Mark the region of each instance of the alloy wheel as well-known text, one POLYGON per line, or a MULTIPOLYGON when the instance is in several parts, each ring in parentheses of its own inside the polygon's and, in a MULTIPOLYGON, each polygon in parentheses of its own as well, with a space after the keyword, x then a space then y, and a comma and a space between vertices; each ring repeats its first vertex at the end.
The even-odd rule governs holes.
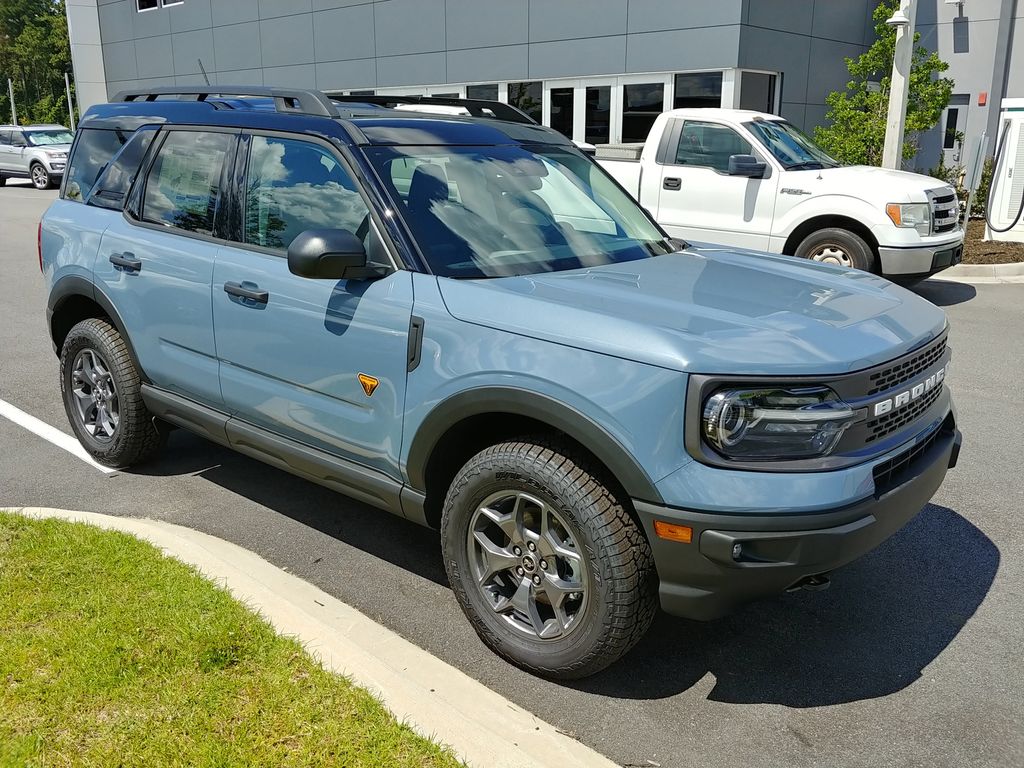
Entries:
POLYGON ((99 442, 108 442, 113 439, 120 421, 118 394, 110 369, 105 360, 94 350, 87 348, 81 350, 74 359, 71 375, 71 383, 75 406, 82 425, 88 434, 99 442))
POLYGON ((32 167, 31 173, 32 181, 35 187, 41 189, 45 188, 49 182, 48 172, 41 165, 36 165, 32 167))
POLYGON ((550 505, 533 495, 514 490, 505 490, 490 495, 478 507, 470 524, 467 545, 473 578, 491 609, 516 630, 534 639, 547 640, 562 639, 578 627, 587 605, 587 567, 585 558, 564 520, 550 505))

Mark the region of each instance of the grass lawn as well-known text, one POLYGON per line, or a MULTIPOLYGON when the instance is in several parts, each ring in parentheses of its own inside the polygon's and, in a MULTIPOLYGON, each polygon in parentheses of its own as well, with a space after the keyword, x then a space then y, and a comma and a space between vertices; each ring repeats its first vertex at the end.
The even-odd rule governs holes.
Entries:
POLYGON ((191 568, 128 535, 55 520, 36 521, 0 511, 0 766, 460 766, 451 753, 400 724, 370 694, 320 667, 296 641, 276 635, 271 626, 191 568))

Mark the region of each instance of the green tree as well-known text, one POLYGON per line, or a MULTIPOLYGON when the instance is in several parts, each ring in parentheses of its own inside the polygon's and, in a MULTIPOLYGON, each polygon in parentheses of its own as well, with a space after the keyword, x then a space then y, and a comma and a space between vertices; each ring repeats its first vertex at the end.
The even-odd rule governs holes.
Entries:
MULTIPOLYGON (((899 0, 883 0, 873 12, 876 40, 867 51, 856 59, 846 58, 847 66, 852 78, 845 91, 834 92, 827 97, 829 126, 816 128, 815 139, 836 159, 846 164, 880 165, 882 158, 895 45, 896 30, 885 23, 899 5, 899 0)), ((948 64, 919 44, 920 35, 916 33, 910 77, 903 159, 908 161, 917 153, 920 134, 933 128, 938 122, 951 97, 953 80, 939 76, 948 69, 948 64)))
POLYGON ((0 121, 5 122, 10 119, 10 104, 7 89, 7 78, 13 81, 19 122, 53 122, 66 124, 68 120, 67 102, 64 85, 64 72, 71 72, 71 60, 64 0, 0 0, 0 121))

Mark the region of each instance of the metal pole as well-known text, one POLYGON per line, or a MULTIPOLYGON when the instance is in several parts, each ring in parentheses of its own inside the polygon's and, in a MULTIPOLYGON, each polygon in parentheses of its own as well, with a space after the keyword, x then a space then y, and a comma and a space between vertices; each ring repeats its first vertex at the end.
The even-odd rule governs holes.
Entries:
POLYGON ((899 9, 888 22, 896 27, 896 38, 893 68, 891 79, 886 132, 883 153, 882 167, 892 169, 901 169, 910 74, 914 45, 914 24, 916 12, 916 6, 913 0, 901 0, 899 9))
POLYGON ((70 127, 72 133, 75 129, 74 107, 72 100, 69 77, 68 73, 66 71, 64 74, 69 113, 70 127))
POLYGON ((14 125, 18 125, 15 105, 14 91, 13 88, 13 82, 9 77, 8 81, 10 102, 11 106, 12 124, 14 125))

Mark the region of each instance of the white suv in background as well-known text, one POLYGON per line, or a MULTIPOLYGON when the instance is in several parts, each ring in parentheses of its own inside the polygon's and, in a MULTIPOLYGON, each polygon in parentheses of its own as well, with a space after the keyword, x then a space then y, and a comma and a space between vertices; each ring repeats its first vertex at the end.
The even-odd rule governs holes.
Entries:
POLYGON ((53 124, 24 126, 6 125, 0 126, 0 186, 4 186, 7 178, 29 178, 37 189, 47 189, 59 185, 65 170, 68 154, 73 137, 72 133, 65 127, 53 124))

